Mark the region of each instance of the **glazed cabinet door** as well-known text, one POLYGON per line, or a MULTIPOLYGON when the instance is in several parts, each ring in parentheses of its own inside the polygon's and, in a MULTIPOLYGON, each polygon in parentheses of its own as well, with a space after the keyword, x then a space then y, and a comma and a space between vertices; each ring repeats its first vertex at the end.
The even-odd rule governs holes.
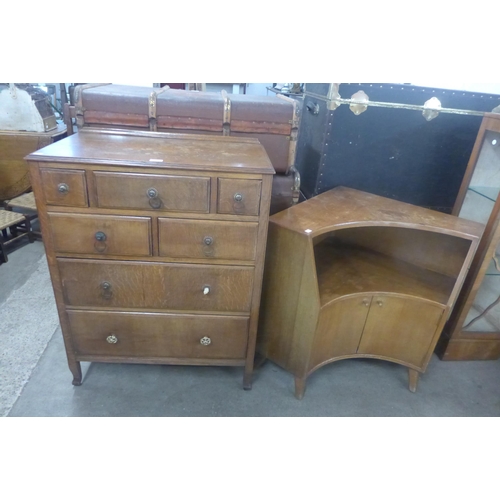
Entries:
POLYGON ((427 355, 433 338, 444 310, 444 307, 417 299, 384 295, 380 294, 373 297, 371 305, 357 353, 381 356, 413 365, 417 367, 423 367, 427 355))

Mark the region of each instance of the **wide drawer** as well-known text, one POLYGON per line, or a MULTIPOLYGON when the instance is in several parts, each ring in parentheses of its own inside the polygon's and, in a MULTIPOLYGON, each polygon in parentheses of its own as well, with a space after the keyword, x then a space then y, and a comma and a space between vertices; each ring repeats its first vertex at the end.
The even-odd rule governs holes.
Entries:
POLYGON ((244 359, 246 355, 248 324, 248 317, 225 317, 217 316, 111 312, 75 311, 68 311, 73 342, 76 352, 81 355, 138 357, 167 357, 201 359, 244 359))
POLYGON ((251 261, 255 260, 258 223, 246 223, 218 221, 207 221, 159 218, 159 256, 174 258, 194 258, 247 260, 251 261))
POLYGON ((259 215, 262 181, 249 179, 223 178, 218 178, 218 189, 217 212, 223 214, 248 215, 259 215))
POLYGON ((63 206, 88 207, 88 201, 85 171, 81 170, 71 170, 44 168, 40 169, 41 182, 46 204, 49 205, 63 206))
POLYGON ((55 252, 64 253, 122 256, 151 256, 151 219, 146 217, 116 216, 77 214, 48 213, 55 252))
POLYGON ((246 312, 250 310, 254 271, 254 267, 236 266, 171 264, 144 262, 104 261, 59 258, 58 262, 66 304, 72 306, 125 308, 136 309, 158 309, 196 311, 246 312))
POLYGON ((204 177, 125 173, 94 171, 98 207, 106 208, 139 209, 204 213, 209 213, 210 177, 204 177))

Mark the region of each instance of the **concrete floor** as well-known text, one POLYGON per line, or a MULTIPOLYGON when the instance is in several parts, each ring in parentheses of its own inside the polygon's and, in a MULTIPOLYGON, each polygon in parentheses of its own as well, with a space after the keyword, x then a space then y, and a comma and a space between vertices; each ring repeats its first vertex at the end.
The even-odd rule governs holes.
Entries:
MULTIPOLYGON (((306 394, 301 402, 293 397, 293 377, 269 361, 255 373, 253 390, 242 391, 242 368, 199 367, 82 363, 84 374, 83 386, 71 386, 72 377, 67 366, 60 328, 54 334, 47 332, 51 339, 7 416, 29 416, 500 416, 500 361, 470 362, 442 362, 434 355, 425 374, 421 376, 417 392, 413 394, 407 388, 407 370, 401 366, 377 360, 346 360, 323 367, 309 378, 306 394)), ((43 252, 42 243, 23 245, 9 254, 9 262, 0 266, 0 324, 4 321, 5 305, 13 291, 20 288, 30 279, 43 252)), ((44 304, 36 313, 42 322, 48 308, 44 304)), ((51 291, 48 277, 38 287, 51 291)), ((42 291, 29 287, 33 297, 41 296, 42 291)), ((22 362, 23 352, 19 352, 14 362, 22 362)), ((1 380, 7 380, 3 372, 1 380)))

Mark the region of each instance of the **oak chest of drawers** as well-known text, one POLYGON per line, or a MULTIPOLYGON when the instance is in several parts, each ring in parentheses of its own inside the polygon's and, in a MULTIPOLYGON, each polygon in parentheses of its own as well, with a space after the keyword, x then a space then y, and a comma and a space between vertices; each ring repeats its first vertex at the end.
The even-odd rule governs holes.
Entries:
POLYGON ((74 385, 82 384, 80 361, 200 365, 244 366, 244 388, 250 389, 255 348, 273 169, 263 147, 254 139, 121 131, 84 131, 28 156, 33 186, 70 369, 74 385))

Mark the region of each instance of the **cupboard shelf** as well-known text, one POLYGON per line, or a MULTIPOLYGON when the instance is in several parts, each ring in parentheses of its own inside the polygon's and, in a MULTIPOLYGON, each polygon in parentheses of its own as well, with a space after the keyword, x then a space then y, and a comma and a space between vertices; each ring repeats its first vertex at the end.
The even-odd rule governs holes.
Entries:
POLYGON ((355 294, 378 293, 386 293, 410 296, 434 302, 445 306, 455 284, 455 280, 448 276, 428 270, 392 257, 360 247, 340 243, 336 245, 334 241, 320 243, 314 248, 320 298, 322 306, 341 297, 355 294))

